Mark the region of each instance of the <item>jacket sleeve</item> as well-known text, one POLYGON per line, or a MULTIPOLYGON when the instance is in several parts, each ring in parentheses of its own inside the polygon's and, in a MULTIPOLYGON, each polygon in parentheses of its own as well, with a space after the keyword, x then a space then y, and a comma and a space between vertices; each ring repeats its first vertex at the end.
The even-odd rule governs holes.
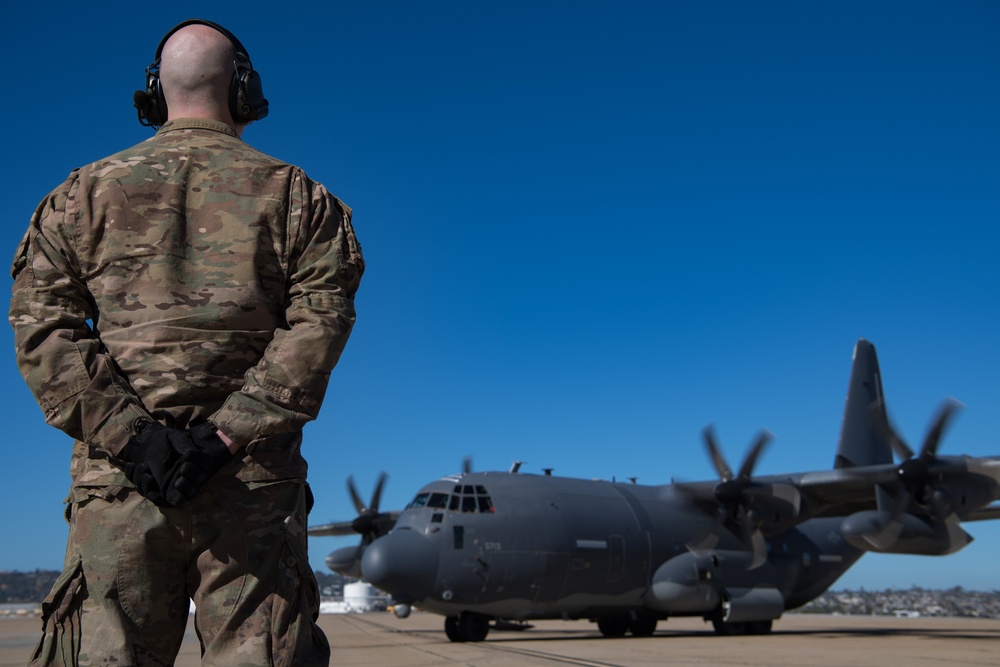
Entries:
POLYGON ((235 442, 244 446, 267 437, 300 431, 305 423, 317 417, 325 395, 331 372, 344 349, 355 321, 354 300, 365 266, 360 247, 351 223, 351 210, 323 187, 299 173, 292 185, 289 228, 288 290, 285 311, 286 326, 276 332, 260 361, 245 374, 242 389, 230 395, 210 420, 235 442))
POLYGON ((150 419, 150 415, 104 347, 99 337, 93 300, 80 275, 73 243, 74 220, 71 209, 76 180, 74 172, 67 181, 48 196, 37 209, 15 255, 11 273, 14 280, 8 320, 14 329, 17 364, 44 413, 46 422, 62 430, 69 436, 117 454, 128 441, 138 420, 150 419))

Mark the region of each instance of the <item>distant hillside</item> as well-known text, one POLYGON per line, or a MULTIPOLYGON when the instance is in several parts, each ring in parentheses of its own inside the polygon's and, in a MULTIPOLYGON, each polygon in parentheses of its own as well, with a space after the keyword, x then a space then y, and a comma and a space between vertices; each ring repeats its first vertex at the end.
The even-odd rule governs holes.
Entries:
MULTIPOLYGON (((38 570, 31 572, 7 571, 0 573, 0 603, 40 603, 48 594, 60 572, 47 570, 38 570)), ((315 574, 324 596, 342 596, 343 585, 346 580, 338 574, 317 571, 315 574)))
POLYGON ((956 587, 944 590, 931 590, 914 586, 909 589, 892 589, 879 591, 851 590, 827 591, 796 611, 808 613, 892 616, 906 616, 910 615, 987 618, 1000 618, 1000 591, 974 591, 956 587))
POLYGON ((48 593, 60 573, 58 571, 36 570, 32 572, 22 572, 12 571, 0 572, 0 603, 34 603, 41 602, 48 593))

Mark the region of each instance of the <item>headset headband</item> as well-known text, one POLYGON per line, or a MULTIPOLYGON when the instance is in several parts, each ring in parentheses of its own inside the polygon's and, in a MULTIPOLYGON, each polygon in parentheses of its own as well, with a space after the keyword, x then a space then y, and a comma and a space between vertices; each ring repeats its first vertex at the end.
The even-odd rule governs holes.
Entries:
POLYGON ((154 62, 158 64, 161 59, 162 51, 165 44, 171 36, 184 27, 197 24, 209 26, 226 36, 233 46, 237 54, 237 57, 249 64, 251 62, 247 51, 238 38, 229 30, 218 24, 207 20, 199 19, 188 19, 177 25, 164 35, 156 49, 154 62))

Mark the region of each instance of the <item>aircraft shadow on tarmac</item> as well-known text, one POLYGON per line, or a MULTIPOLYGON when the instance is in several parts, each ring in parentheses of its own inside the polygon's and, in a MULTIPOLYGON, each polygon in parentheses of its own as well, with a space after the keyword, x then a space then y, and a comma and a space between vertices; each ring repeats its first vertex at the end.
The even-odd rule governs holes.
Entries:
MULTIPOLYGON (((942 640, 969 640, 1000 639, 1000 629, 964 629, 931 628, 922 626, 911 628, 892 627, 811 629, 775 629, 766 637, 756 638, 760 641, 780 641, 781 636, 792 637, 863 638, 896 637, 931 638, 942 640)), ((660 630, 650 637, 604 637, 595 629, 565 630, 494 630, 487 643, 544 643, 560 641, 592 641, 599 638, 602 642, 623 642, 668 640, 672 638, 710 638, 714 641, 737 641, 755 638, 744 636, 718 637, 710 624, 703 630, 660 630)), ((393 631, 408 634, 437 636, 440 632, 431 629, 407 630, 397 629, 393 631)))

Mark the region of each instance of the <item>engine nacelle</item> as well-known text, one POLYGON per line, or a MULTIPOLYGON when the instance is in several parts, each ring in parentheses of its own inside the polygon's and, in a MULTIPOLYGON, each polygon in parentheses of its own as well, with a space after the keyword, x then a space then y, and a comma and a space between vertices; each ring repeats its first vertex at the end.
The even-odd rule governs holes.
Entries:
POLYGON ((729 623, 737 623, 749 621, 774 620, 781 616, 784 610, 785 604, 784 598, 777 588, 765 586, 750 588, 727 588, 722 604, 722 621, 729 623))
POLYGON ((710 611, 718 606, 721 602, 719 577, 721 573, 718 559, 710 556, 698 556, 689 552, 677 556, 660 566, 653 576, 650 588, 645 600, 646 605, 657 610, 673 614, 697 613, 710 611))
POLYGON ((898 517, 898 536, 891 544, 878 546, 873 539, 892 519, 892 514, 884 510, 870 510, 856 513, 847 517, 841 525, 841 532, 848 543, 859 549, 884 553, 924 555, 946 555, 959 551, 974 539, 962 529, 958 521, 942 521, 928 520, 906 513, 898 517))
POLYGON ((362 576, 360 564, 361 557, 363 550, 360 545, 340 548, 328 554, 325 560, 326 564, 330 570, 347 577, 354 578, 359 578, 362 576))
POLYGON ((769 564, 750 570, 753 556, 750 552, 721 550, 703 554, 683 553, 662 564, 654 574, 649 592, 643 602, 652 609, 674 615, 709 614, 721 608, 724 620, 730 622, 772 620, 780 617, 784 610, 784 598, 776 587, 774 570, 769 564))

